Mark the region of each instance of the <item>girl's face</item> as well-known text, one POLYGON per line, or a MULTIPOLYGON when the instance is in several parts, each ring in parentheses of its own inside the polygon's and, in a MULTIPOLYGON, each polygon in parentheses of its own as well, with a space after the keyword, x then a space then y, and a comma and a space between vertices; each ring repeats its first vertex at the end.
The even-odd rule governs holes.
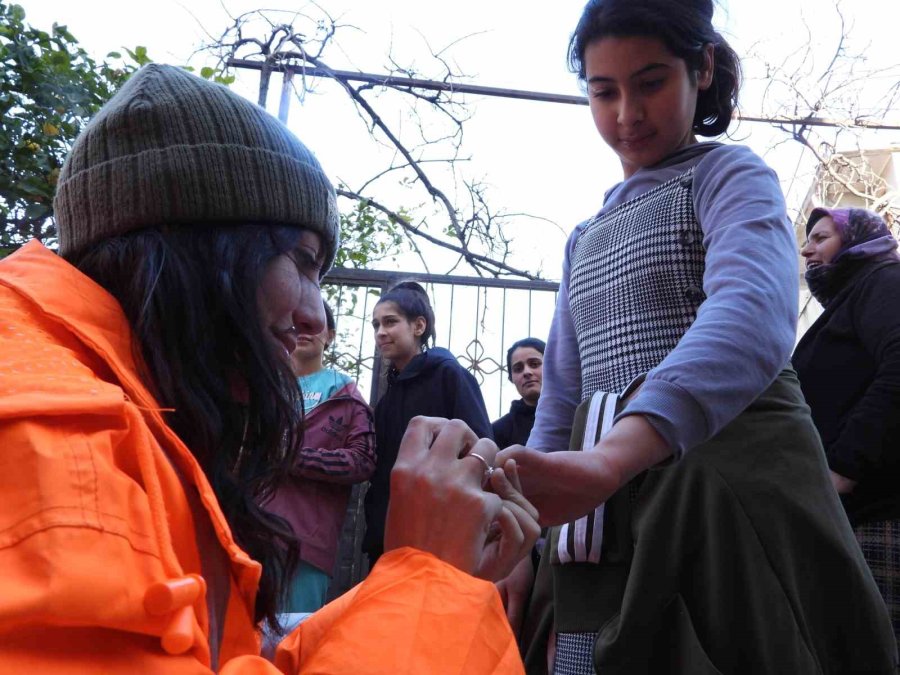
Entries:
POLYGON ((626 179, 641 168, 656 164, 675 151, 696 142, 692 129, 698 92, 707 89, 712 82, 713 62, 713 47, 709 44, 705 49, 704 67, 697 73, 690 73, 684 60, 672 54, 659 39, 650 37, 605 37, 590 43, 585 50, 584 61, 590 106, 595 124, 603 139, 619 156, 626 179))
POLYGON ((274 258, 267 266, 257 289, 257 298, 263 330, 267 336, 273 349, 289 362, 301 334, 314 335, 321 333, 325 327, 325 315, 319 285, 319 275, 323 260, 321 239, 318 234, 307 230, 301 230, 295 248, 274 258))
POLYGON ((810 270, 820 265, 830 263, 841 249, 842 241, 833 219, 829 216, 824 216, 817 221, 811 230, 806 243, 801 250, 801 254, 806 260, 806 269, 810 270))
POLYGON ((536 405, 542 386, 542 376, 543 354, 533 347, 519 347, 512 354, 510 360, 511 366, 510 377, 518 392, 528 405, 536 405))
POLYGON ((297 347, 292 356, 292 360, 296 363, 322 363, 325 351, 335 338, 335 331, 327 328, 327 326, 317 334, 310 334, 301 332, 297 337, 297 347))
POLYGON ((387 359, 397 370, 401 370, 421 351, 421 339, 426 327, 425 317, 418 317, 409 321, 400 311, 395 302, 387 301, 376 305, 374 312, 372 324, 375 332, 376 343, 383 358, 387 359))

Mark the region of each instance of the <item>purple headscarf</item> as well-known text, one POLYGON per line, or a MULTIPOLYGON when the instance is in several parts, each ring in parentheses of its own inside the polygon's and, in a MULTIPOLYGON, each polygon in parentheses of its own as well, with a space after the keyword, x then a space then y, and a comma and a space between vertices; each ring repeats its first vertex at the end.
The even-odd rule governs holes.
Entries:
POLYGON ((868 210, 852 208, 825 208, 819 207, 812 211, 806 226, 807 236, 818 221, 823 217, 830 216, 834 222, 841 241, 841 248, 829 263, 820 265, 806 272, 805 277, 809 288, 814 297, 824 306, 832 299, 859 269, 868 263, 886 260, 900 260, 896 250, 898 245, 884 220, 876 214, 868 210))

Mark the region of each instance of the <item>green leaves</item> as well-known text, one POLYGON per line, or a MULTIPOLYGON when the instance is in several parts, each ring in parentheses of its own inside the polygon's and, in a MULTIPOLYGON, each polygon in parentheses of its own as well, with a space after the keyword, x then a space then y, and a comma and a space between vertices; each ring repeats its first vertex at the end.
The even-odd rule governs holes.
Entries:
POLYGON ((394 258, 404 242, 401 228, 389 217, 365 201, 359 201, 354 211, 345 211, 341 213, 341 246, 337 254, 336 266, 359 268, 367 268, 377 261, 394 258))
POLYGON ((137 46, 133 51, 127 48, 124 48, 132 60, 140 66, 142 66, 152 62, 152 59, 148 58, 146 47, 142 46, 137 46))
POLYGON ((13 250, 33 237, 40 237, 52 245, 55 241, 52 202, 61 167, 74 139, 93 114, 101 107, 138 67, 151 61, 144 46, 127 51, 129 61, 123 60, 120 52, 110 52, 101 64, 93 60, 64 25, 54 24, 49 33, 26 25, 24 8, 0 1, 0 151, 0 164, 4 169, 0 174, 0 252, 13 250))

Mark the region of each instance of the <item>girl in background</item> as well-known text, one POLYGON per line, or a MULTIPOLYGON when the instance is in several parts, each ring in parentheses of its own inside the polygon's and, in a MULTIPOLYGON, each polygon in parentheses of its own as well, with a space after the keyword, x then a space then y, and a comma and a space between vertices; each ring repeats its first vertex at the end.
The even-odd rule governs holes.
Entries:
POLYGON ((381 297, 375 307, 372 321, 377 345, 382 357, 390 364, 387 390, 377 403, 375 409, 377 464, 366 499, 367 532, 363 545, 372 565, 383 552, 384 526, 390 492, 390 476, 402 438, 411 419, 419 415, 463 420, 479 438, 492 438, 491 426, 481 392, 475 378, 457 362, 456 358, 446 349, 432 346, 435 338, 434 312, 425 289, 417 282, 405 281, 397 284, 381 297))
MULTIPOLYGON (((712 0, 591 0, 585 8, 570 43, 571 65, 586 85, 595 126, 622 164, 623 181, 608 191, 599 214, 576 227, 567 244, 561 286, 544 360, 544 385, 528 449, 514 446, 497 457, 517 459, 526 494, 539 510, 543 524, 566 525, 566 538, 555 528, 545 560, 553 572, 555 673, 796 673, 895 672, 895 647, 888 617, 831 484, 820 443, 789 361, 796 326, 798 293, 794 242, 777 176, 747 147, 697 141, 697 136, 717 136, 728 130, 738 95, 740 67, 736 54, 712 27, 712 0), (584 451, 566 451, 577 407, 598 392, 623 393, 642 375, 647 377, 614 418, 606 435, 590 437, 584 451)), ((533 673, 547 667, 546 650, 528 665, 533 673)))
POLYGON ((324 303, 326 324, 319 333, 300 332, 291 360, 302 396, 304 409, 303 440, 291 453, 290 477, 279 487, 266 507, 287 521, 300 544, 298 569, 291 580, 284 611, 291 613, 315 612, 324 604, 339 545, 340 536, 352 486, 369 479, 375 469, 375 442, 371 410, 349 376, 324 366, 324 354, 335 338, 335 323, 332 309, 324 303))

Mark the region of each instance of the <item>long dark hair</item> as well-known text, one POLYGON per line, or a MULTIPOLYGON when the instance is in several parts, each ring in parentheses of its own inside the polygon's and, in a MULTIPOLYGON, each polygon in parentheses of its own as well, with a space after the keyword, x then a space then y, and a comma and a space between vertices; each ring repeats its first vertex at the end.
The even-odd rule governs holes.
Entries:
POLYGON ((294 227, 246 224, 143 229, 108 239, 66 256, 71 263, 118 299, 134 333, 136 358, 142 379, 167 412, 166 421, 196 457, 209 479, 238 544, 263 567, 256 603, 256 621, 266 620, 273 630, 279 631, 276 614, 288 581, 297 564, 298 545, 287 522, 258 506, 288 471, 290 464, 286 450, 302 442, 299 392, 288 364, 272 352, 258 319, 257 289, 268 262, 295 247, 300 231, 294 227))
POLYGON ((420 342, 422 346, 427 347, 429 343, 433 345, 435 337, 435 318, 428 294, 420 284, 414 281, 402 281, 396 284, 380 297, 376 305, 392 301, 397 307, 401 315, 408 321, 413 321, 419 317, 423 317, 427 323, 420 342))
POLYGON ((689 73, 696 73, 704 66, 704 47, 710 43, 714 48, 714 71, 710 87, 698 93, 696 111, 692 128, 696 134, 707 137, 720 135, 727 130, 737 105, 741 79, 740 58, 712 25, 714 9, 712 0, 590 0, 585 7, 569 43, 568 56, 570 68, 583 81, 585 77, 584 53, 589 44, 604 37, 648 37, 660 39, 669 51, 686 62, 689 73))

